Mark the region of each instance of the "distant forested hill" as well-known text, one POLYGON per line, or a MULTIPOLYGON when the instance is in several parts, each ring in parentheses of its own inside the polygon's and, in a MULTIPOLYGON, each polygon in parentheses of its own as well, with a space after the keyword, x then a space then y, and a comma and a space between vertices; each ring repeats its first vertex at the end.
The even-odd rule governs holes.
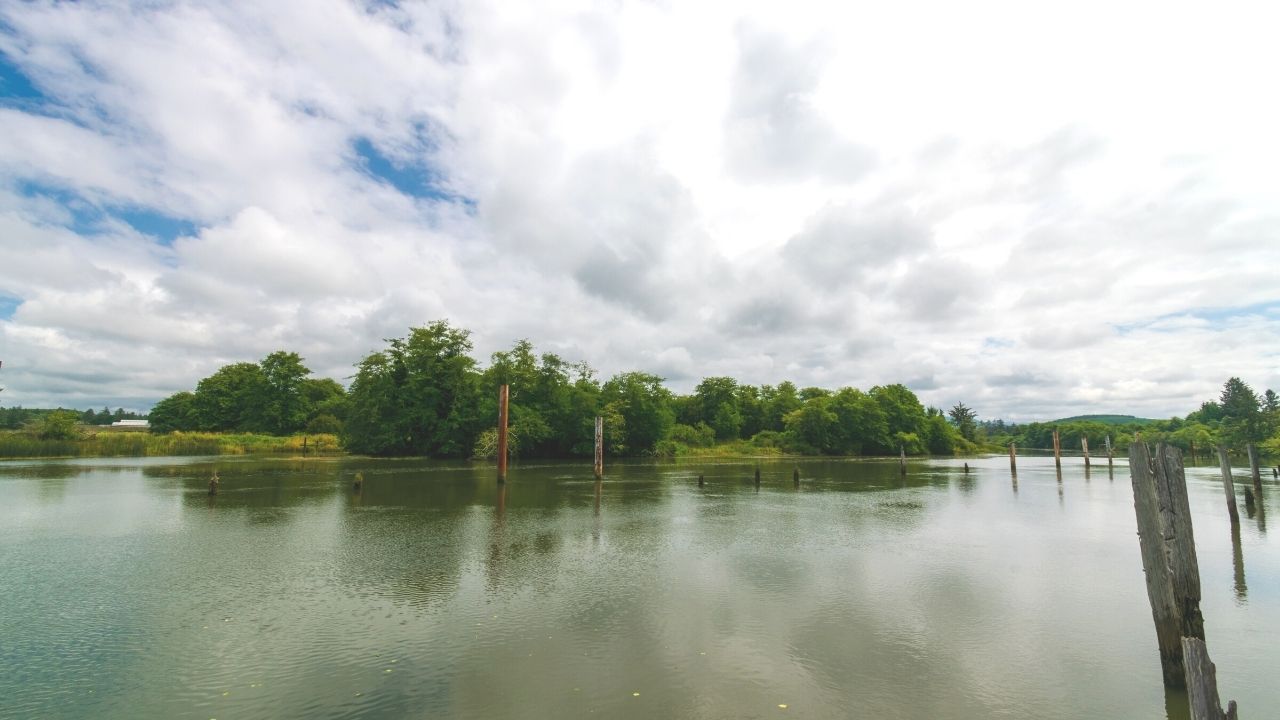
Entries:
POLYGON ((1153 419, 1141 418, 1128 415, 1080 415, 1052 421, 1054 424, 1071 422, 1084 421, 1096 422, 1111 425, 1142 424, 1149 424, 1157 421, 1153 419))

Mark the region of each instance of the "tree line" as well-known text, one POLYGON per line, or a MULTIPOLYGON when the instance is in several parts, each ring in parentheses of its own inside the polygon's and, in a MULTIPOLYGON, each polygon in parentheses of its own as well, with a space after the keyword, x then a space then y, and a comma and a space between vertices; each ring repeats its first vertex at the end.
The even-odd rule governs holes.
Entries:
POLYGON ((0 407, 0 429, 11 430, 21 429, 54 412, 74 415, 77 422, 86 425, 105 426, 122 419, 145 419, 145 415, 119 408, 112 412, 107 406, 98 411, 91 408, 82 411, 59 408, 54 409, 26 408, 16 406, 8 408, 0 407))
POLYGON ((194 391, 177 393, 159 402, 149 415, 153 433, 180 430, 243 431, 283 434, 305 431, 338 433, 349 451, 363 454, 444 457, 482 456, 493 452, 498 386, 510 385, 509 424, 513 451, 524 457, 588 457, 593 452, 595 416, 605 417, 607 453, 617 456, 668 456, 721 443, 743 443, 760 450, 836 455, 943 454, 975 450, 971 423, 953 423, 940 409, 924 407, 912 391, 900 384, 861 389, 798 388, 793 382, 755 386, 725 376, 704 378, 690 395, 674 395, 657 375, 635 371, 619 373, 602 382, 586 363, 567 361, 553 353, 538 353, 528 340, 519 341, 509 350, 494 352, 484 368, 475 360, 469 332, 441 321, 415 328, 359 361, 348 390, 333 380, 313 378, 297 353, 276 352, 259 362, 228 365, 198 383, 194 391))
POLYGON ((1210 451, 1217 445, 1224 445, 1231 449, 1239 449, 1250 443, 1259 444, 1267 452, 1280 454, 1280 397, 1269 389, 1260 394, 1239 378, 1233 377, 1226 381, 1217 399, 1204 401, 1198 409, 1183 417, 1172 417, 1168 419, 1113 423, 1084 420, 1048 423, 1008 424, 1001 422, 979 423, 979 442, 1005 447, 1011 442, 1022 448, 1048 449, 1052 447, 1052 432, 1057 429, 1065 449, 1077 450, 1081 437, 1086 438, 1092 451, 1102 448, 1107 437, 1117 448, 1126 448, 1140 432, 1143 439, 1151 442, 1164 441, 1188 452, 1194 447, 1198 454, 1210 451))

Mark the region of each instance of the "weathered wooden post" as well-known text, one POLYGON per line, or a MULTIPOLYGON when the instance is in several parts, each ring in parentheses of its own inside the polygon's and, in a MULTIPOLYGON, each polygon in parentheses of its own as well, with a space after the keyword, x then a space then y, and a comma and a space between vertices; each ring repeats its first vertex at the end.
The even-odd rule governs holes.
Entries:
POLYGON ((507 476, 508 454, 508 439, 507 435, 509 400, 509 386, 504 384, 500 386, 499 398, 498 436, 497 443, 498 465, 498 483, 505 483, 507 476))
POLYGON ((1181 640, 1181 647, 1185 662, 1185 678, 1192 720, 1237 720, 1237 703, 1233 700, 1228 702, 1228 709, 1224 712, 1220 705, 1220 699, 1216 683, 1216 666, 1210 660, 1205 643, 1202 639, 1184 636, 1181 640))
POLYGON ((964 463, 963 470, 965 474, 968 474, 970 469, 967 463, 968 462, 964 463))
POLYGON ((1086 470, 1091 466, 1087 437, 1081 435, 1081 444, 1086 470))
POLYGON ((603 475, 603 419, 600 415, 595 418, 595 435, 594 458, 594 477, 598 480, 602 479, 603 475))
POLYGON ((1247 587, 1243 557, 1241 538, 1241 529, 1239 523, 1232 523, 1231 528, 1232 547, 1233 553, 1234 588, 1236 599, 1243 601, 1247 598, 1247 587))
POLYGON ((1258 456, 1256 446, 1252 443, 1247 443, 1247 449, 1251 470, 1251 476, 1256 496, 1261 497, 1262 493, 1258 456))
POLYGON ((1017 474, 1016 457, 1016 449, 1014 443, 1010 443, 1009 448, 1009 456, 1010 460, 1011 474, 1016 478, 1017 474))
POLYGON ((364 479, 361 472, 356 472, 353 483, 353 491, 357 492, 361 492, 364 479))
POLYGON ((1114 451, 1109 434, 1104 437, 1104 439, 1108 460, 1108 465, 1109 469, 1113 467, 1114 451))
POLYGON ((1144 443, 1130 445, 1130 470, 1146 585, 1156 628, 1164 681, 1167 687, 1183 687, 1186 681, 1181 640, 1184 636, 1204 640, 1203 619, 1199 606, 1201 594, 1197 562, 1183 467, 1178 450, 1161 442, 1153 459, 1144 443))
POLYGON ((208 486, 208 495, 213 496, 218 493, 220 483, 220 479, 215 468, 212 473, 208 486))
POLYGON ((754 470, 754 485, 758 488, 761 482, 761 475, 759 466, 757 465, 754 470))
POLYGON ((1061 449, 1059 431, 1055 428, 1052 433, 1052 438, 1055 462, 1056 467, 1061 468, 1061 449))
POLYGON ((1238 509, 1234 492, 1234 486, 1228 454, 1226 447, 1220 444, 1218 448, 1219 463, 1226 497, 1227 507, 1231 522, 1234 526, 1239 524, 1239 518, 1238 509))
POLYGON ((793 483, 795 487, 799 487, 800 483, 800 472, 797 466, 796 468, 793 469, 793 483))
POLYGON ((905 452, 905 447, 900 445, 900 471, 901 475, 905 477, 907 473, 907 462, 905 452))

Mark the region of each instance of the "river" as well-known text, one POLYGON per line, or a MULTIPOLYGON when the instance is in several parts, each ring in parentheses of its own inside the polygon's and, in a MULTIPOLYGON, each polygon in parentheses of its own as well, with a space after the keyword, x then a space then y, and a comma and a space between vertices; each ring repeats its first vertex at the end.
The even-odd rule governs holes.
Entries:
MULTIPOLYGON (((1066 458, 1060 482, 1049 457, 1020 457, 1016 485, 1005 457, 912 460, 905 480, 892 460, 764 460, 757 488, 751 461, 612 463, 598 487, 587 463, 517 462, 501 487, 491 465, 399 460, 234 457, 0 461, 0 716, 20 718, 850 718, 1186 718, 1185 697, 1165 691, 1143 579, 1128 471, 1121 460, 1110 474, 1103 459, 1087 476, 1079 458, 1066 458), (222 481, 216 498, 205 491, 215 467, 222 481)), ((1216 467, 1188 467, 1188 484, 1203 587, 1206 635, 1224 699, 1239 699, 1242 717, 1265 718, 1279 709, 1280 546, 1258 509, 1246 513, 1239 468, 1242 526, 1235 545, 1216 467)), ((1271 513, 1280 486, 1266 478, 1271 513)))

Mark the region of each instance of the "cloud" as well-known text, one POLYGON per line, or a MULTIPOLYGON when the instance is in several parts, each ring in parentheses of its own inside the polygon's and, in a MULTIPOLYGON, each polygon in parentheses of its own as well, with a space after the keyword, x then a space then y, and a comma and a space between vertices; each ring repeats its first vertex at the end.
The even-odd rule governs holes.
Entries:
POLYGON ((1065 37, 1111 27, 1083 61, 1019 12, 1002 28, 940 5, 863 9, 804 2, 744 8, 624 2, 583 9, 550 3, 364 4, 334 1, 229 2, 209 5, 24 2, 0 7, 0 134, 21 141, 0 143, 0 334, 6 403, 145 407, 231 361, 254 361, 279 348, 299 351, 318 374, 345 379, 362 355, 437 317, 471 329, 480 359, 520 338, 610 374, 634 369, 658 373, 683 392, 708 375, 833 387, 908 382, 928 405, 969 404, 984 418, 1024 419, 1091 411, 1161 416, 1187 412, 1237 374, 1258 388, 1280 387, 1275 278, 1280 198, 1265 169, 1280 162, 1275 98, 1251 91, 1280 60, 1260 17, 1165 15, 1137 76, 1126 39, 1145 29, 1136 19, 1084 8, 1057 18, 1065 37), (1211 45, 1190 64, 1182 50, 1190 37, 1211 45), (1214 29, 1248 37, 1213 46, 1214 29), (946 19, 936 31, 917 22, 924 13, 946 19))
POLYGON ((869 149, 842 137, 814 106, 812 96, 822 76, 823 50, 820 43, 812 42, 796 47, 781 36, 744 23, 737 26, 738 57, 731 84, 731 99, 724 130, 730 169, 744 180, 763 182, 807 180, 813 178, 842 183, 854 182, 871 169, 875 161, 874 153, 869 149))

